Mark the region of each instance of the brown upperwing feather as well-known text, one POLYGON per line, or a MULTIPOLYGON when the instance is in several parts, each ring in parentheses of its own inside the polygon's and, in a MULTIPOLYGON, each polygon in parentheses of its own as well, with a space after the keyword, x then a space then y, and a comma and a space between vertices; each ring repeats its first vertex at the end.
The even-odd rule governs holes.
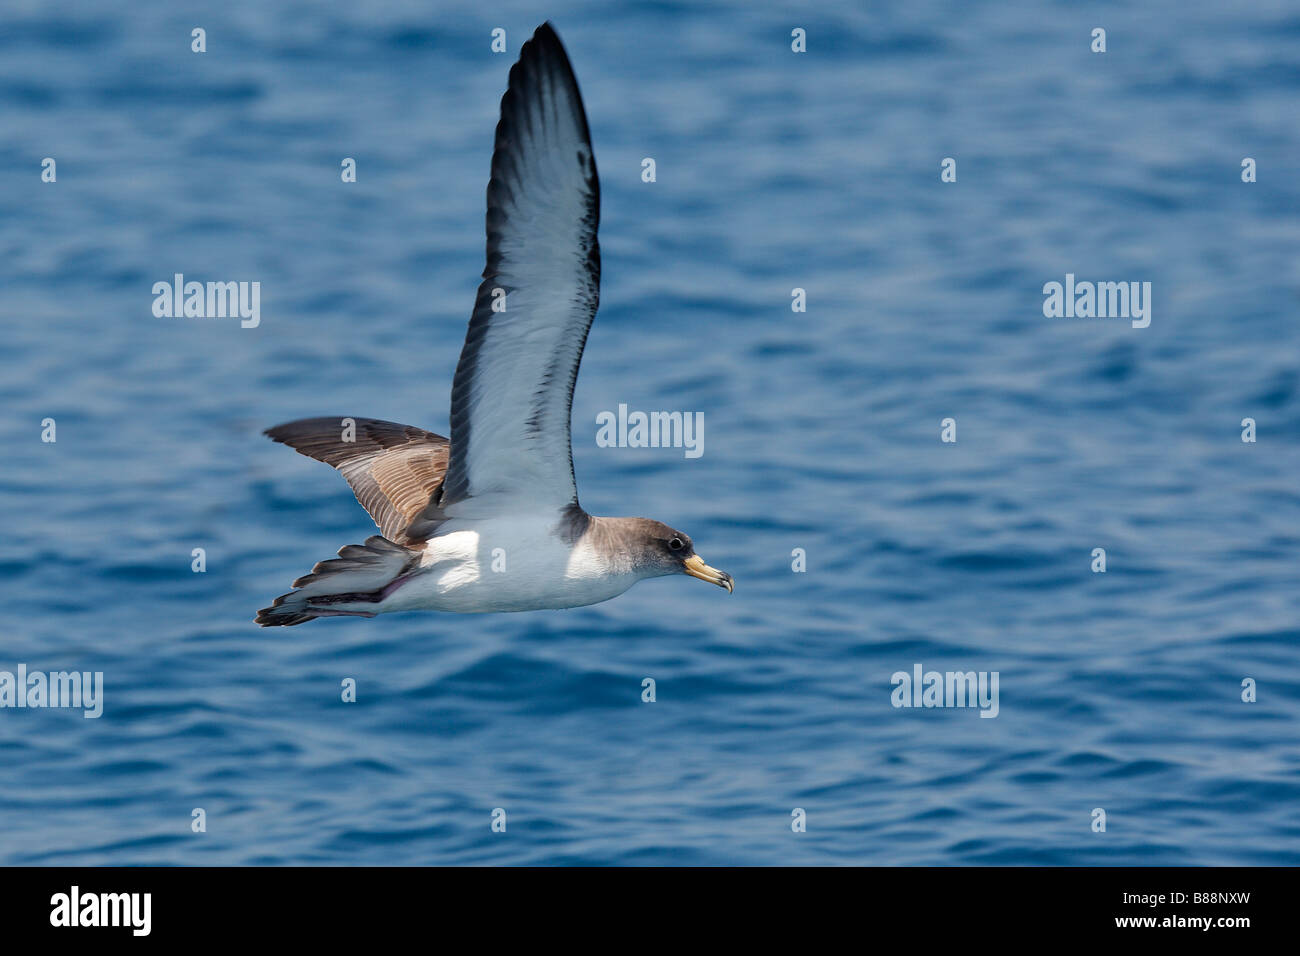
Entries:
POLYGON ((330 464, 341 473, 385 537, 398 544, 413 545, 423 542, 434 525, 426 521, 415 521, 444 480, 449 454, 448 439, 416 427, 354 416, 355 441, 344 441, 344 417, 326 417, 292 421, 266 430, 264 434, 306 456, 330 464))

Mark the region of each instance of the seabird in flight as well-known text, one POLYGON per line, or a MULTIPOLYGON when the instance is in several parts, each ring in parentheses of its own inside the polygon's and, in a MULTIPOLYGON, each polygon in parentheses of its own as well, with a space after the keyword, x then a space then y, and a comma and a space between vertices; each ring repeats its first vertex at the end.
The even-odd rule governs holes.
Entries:
POLYGON ((547 22, 524 45, 502 100, 487 195, 487 262, 450 394, 450 440, 419 428, 370 419, 334 417, 301 420, 270 428, 266 435, 340 471, 382 532, 317 565, 255 618, 262 626, 294 625, 323 616, 362 616, 417 609, 480 612, 579 607, 609 600, 643 579, 683 572, 732 591, 732 577, 703 563, 687 535, 651 518, 592 517, 578 504, 572 460, 570 426, 572 397, 581 356, 599 301, 599 184, 586 116, 574 74, 556 33, 547 22))

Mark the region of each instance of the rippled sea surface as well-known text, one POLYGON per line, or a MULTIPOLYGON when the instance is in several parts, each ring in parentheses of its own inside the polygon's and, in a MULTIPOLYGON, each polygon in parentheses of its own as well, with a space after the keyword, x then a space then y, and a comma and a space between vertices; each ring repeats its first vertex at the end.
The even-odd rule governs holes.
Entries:
POLYGON ((105 712, 0 709, 0 861, 10 864, 1300 864, 1300 359, 1296 328, 1300 288, 1300 12, 1292 3, 822 3, 788 8, 749 3, 353 4, 222 2, 191 10, 160 2, 95 6, 18 1, 0 26, 0 582, 0 669, 103 671, 105 712), (294 578, 374 529, 337 474, 260 437, 261 428, 312 414, 373 416, 445 431, 450 384, 483 259, 483 196, 499 99, 520 44, 549 15, 567 45, 586 99, 603 187, 604 296, 575 394, 574 452, 583 505, 595 514, 649 514, 688 531, 709 562, 736 575, 734 596, 683 577, 644 582, 611 603, 569 611, 474 616, 422 613, 259 630, 251 617, 294 578), (153 317, 151 286, 173 277, 261 282, 261 324, 153 317), (1044 317, 1042 285, 1065 278, 1152 282, 1152 324, 1044 317), (704 451, 597 447, 595 417, 618 407, 705 412, 704 451), (1000 712, 892 707, 893 673, 925 670, 999 672, 1000 712), (1089 51, 1093 27, 1107 29, 1107 53, 1089 51), (957 183, 939 182, 943 158, 957 159, 957 183), (341 183, 342 158, 357 159, 358 182, 341 183), (490 52, 493 28, 506 29, 508 54, 490 52), (57 160, 57 183, 40 182, 42 158, 57 160), (193 27, 207 30, 207 53, 190 52, 193 27), (1257 161, 1258 183, 1241 182, 1242 158, 1257 161), (957 443, 940 442, 942 419, 957 421, 957 443), (807 30, 807 53, 790 51, 793 28, 807 30), (507 811, 507 832, 490 832, 493 808, 507 811), (343 679, 357 681, 357 703, 339 700, 343 679))

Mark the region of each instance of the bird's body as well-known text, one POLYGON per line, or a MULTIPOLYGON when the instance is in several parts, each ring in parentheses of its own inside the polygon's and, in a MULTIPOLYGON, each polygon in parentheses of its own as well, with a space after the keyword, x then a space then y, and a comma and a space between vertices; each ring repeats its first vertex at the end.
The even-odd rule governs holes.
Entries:
POLYGON ((427 609, 460 612, 513 611, 568 608, 599 603, 621 594, 641 578, 631 569, 622 572, 610 567, 592 547, 591 539, 584 537, 570 544, 556 530, 565 519, 559 513, 549 519, 532 513, 515 516, 504 515, 473 522, 450 521, 439 530, 422 553, 418 570, 385 600, 379 611, 427 609))
POLYGON ((502 101, 487 197, 487 262, 452 387, 450 440, 416 427, 351 416, 299 420, 267 430, 268 436, 339 470, 382 531, 361 545, 350 545, 303 577, 256 618, 263 625, 291 625, 326 616, 372 616, 386 612, 428 609, 465 613, 570 608, 608 601, 642 579, 683 572, 732 590, 731 576, 704 565, 686 535, 650 518, 593 518, 578 503, 569 436, 572 395, 585 342, 599 302, 599 183, 585 113, 567 56, 548 23, 522 49, 502 101))

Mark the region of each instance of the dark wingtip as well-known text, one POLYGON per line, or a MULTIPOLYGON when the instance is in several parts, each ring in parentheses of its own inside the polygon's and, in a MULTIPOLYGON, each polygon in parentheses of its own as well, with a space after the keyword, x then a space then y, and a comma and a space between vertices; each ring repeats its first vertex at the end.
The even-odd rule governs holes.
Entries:
POLYGON ((524 58, 525 50, 535 45, 539 56, 544 56, 548 53, 557 54, 567 63, 567 53, 551 21, 547 20, 536 29, 531 39, 524 44, 524 50, 521 50, 520 59, 524 58))
POLYGON ((262 434, 274 441, 287 444, 289 439, 295 437, 295 433, 299 433, 323 422, 333 422, 341 420, 343 416, 318 416, 313 418, 297 419, 275 425, 264 430, 262 434))

